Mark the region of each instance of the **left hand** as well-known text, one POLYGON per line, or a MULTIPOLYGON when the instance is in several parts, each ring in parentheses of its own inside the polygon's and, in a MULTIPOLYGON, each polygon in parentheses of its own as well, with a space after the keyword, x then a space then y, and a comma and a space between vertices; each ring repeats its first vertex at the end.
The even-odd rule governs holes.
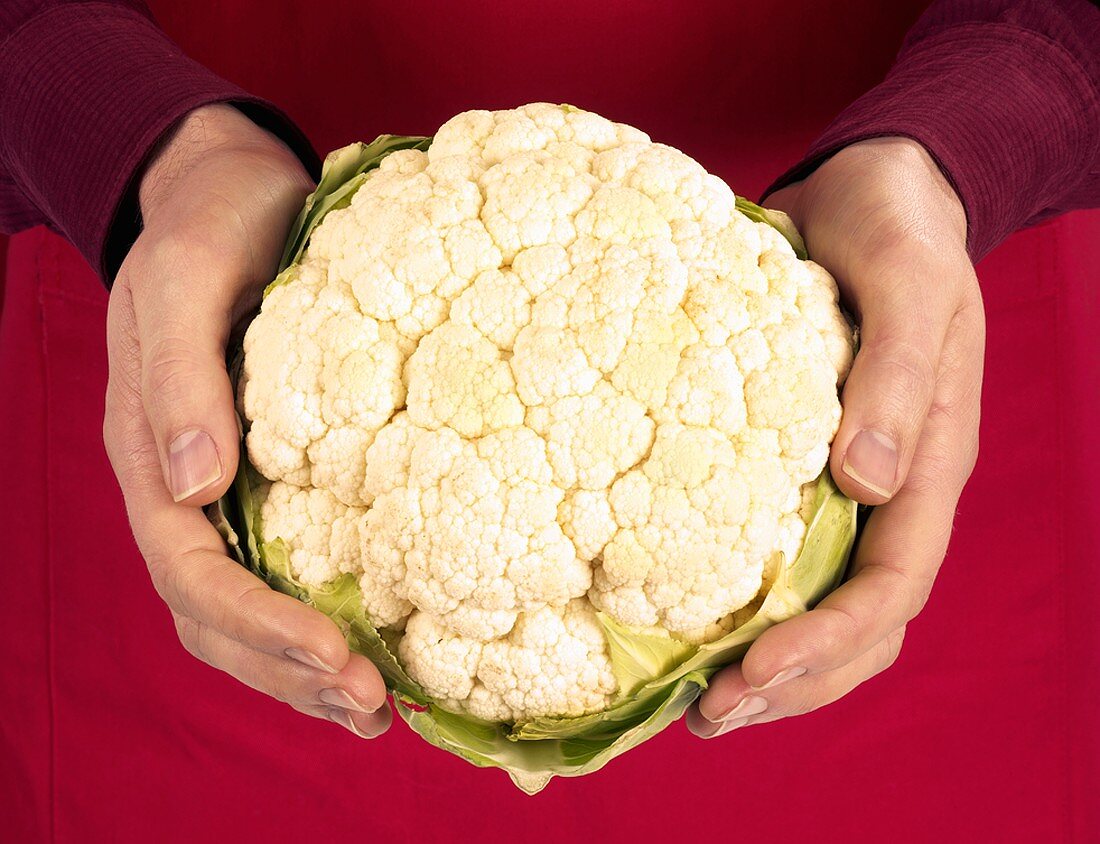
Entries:
POLYGON ((224 354, 231 331, 259 302, 264 284, 273 277, 288 229, 313 184, 300 162, 286 146, 229 104, 199 107, 183 118, 144 170, 138 186, 144 227, 122 265, 110 295, 107 330, 109 370, 103 438, 123 492, 134 534, 158 593, 170 608, 181 643, 192 655, 304 713, 332 720, 364 739, 381 734, 392 720, 383 680, 372 662, 350 651, 340 628, 321 612, 272 589, 226 554, 224 542, 199 508, 225 493, 237 469, 239 434, 224 354))
POLYGON ((848 497, 876 506, 865 527, 852 563, 850 579, 811 611, 770 628, 753 643, 742 662, 720 671, 686 719, 691 732, 708 739, 738 728, 809 712, 836 700, 892 664, 900 651, 907 623, 923 608, 947 548, 957 502, 976 460, 984 343, 984 318, 980 290, 966 251, 966 220, 963 205, 925 149, 906 138, 881 138, 855 144, 837 153, 805 180, 772 195, 766 205, 787 211, 806 240, 808 252, 837 278, 843 299, 861 326, 861 347, 843 391, 843 419, 831 450, 830 469, 837 484, 848 497))

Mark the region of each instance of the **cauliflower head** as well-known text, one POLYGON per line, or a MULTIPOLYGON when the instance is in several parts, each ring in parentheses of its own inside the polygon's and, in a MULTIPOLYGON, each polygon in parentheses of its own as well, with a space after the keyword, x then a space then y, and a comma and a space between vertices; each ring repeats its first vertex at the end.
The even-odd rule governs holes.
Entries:
POLYGON ((780 555, 794 559, 807 532, 807 506, 841 416, 837 390, 853 359, 853 331, 839 308, 836 283, 823 268, 800 258, 777 230, 742 213, 730 187, 686 155, 633 128, 573 107, 534 103, 511 110, 465 112, 444 123, 428 147, 390 153, 343 205, 325 215, 289 276, 271 288, 246 335, 239 395, 249 459, 260 476, 258 517, 264 537, 283 540, 294 578, 316 587, 348 574, 357 579, 366 616, 396 642, 396 655, 412 679, 447 710, 510 723, 546 716, 579 716, 606 708, 619 691, 601 618, 695 644, 728 632, 736 615, 768 587, 780 555))

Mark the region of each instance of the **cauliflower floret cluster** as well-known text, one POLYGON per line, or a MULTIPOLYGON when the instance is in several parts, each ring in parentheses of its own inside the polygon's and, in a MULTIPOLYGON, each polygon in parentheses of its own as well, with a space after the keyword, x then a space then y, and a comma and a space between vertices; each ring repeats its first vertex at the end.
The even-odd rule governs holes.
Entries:
POLYGON ((348 573, 357 578, 371 623, 399 632, 398 656, 413 679, 446 707, 492 720, 519 721, 545 715, 578 715, 605 708, 618 691, 597 610, 627 626, 660 628, 685 641, 700 642, 729 629, 730 617, 758 594, 780 552, 793 559, 803 540, 805 487, 821 474, 841 413, 836 389, 852 361, 852 331, 839 309, 834 279, 812 262, 800 261, 782 235, 738 212, 731 189, 690 158, 635 129, 571 107, 535 103, 515 110, 463 112, 442 126, 427 152, 404 150, 389 155, 344 208, 332 211, 315 230, 291 281, 272 289, 245 337, 241 395, 250 461, 266 479, 259 516, 265 537, 283 539, 295 578, 316 586, 348 573))

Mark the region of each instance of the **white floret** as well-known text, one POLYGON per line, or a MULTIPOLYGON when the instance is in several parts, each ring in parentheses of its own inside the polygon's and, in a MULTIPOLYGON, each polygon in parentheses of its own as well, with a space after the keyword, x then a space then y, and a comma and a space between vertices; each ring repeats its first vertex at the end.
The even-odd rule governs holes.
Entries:
POLYGON ((415 425, 434 430, 447 426, 465 437, 475 438, 496 430, 521 424, 524 417, 524 408, 517 395, 511 370, 497 347, 472 327, 448 322, 423 339, 409 360, 406 372, 409 386, 408 414, 415 425))
POLYGON ((581 599, 559 609, 545 608, 523 615, 506 638, 486 643, 455 634, 446 624, 424 613, 413 614, 399 647, 399 655, 411 675, 434 697, 462 702, 473 715, 487 720, 512 721, 550 715, 577 716, 607 707, 617 687, 608 656, 606 639, 592 609, 581 599))
POLYGON ((282 540, 289 552, 289 560, 292 574, 306 584, 318 586, 358 569, 358 523, 365 513, 363 509, 344 505, 325 489, 301 488, 277 481, 259 487, 256 492, 263 532, 266 541, 282 540))

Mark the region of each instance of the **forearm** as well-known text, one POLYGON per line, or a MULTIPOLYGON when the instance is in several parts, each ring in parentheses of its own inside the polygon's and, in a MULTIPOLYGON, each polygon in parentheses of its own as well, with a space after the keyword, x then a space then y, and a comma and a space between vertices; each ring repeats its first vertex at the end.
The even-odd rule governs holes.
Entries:
POLYGON ((124 0, 90 3, 20 1, 6 4, 0 16, 0 133, 0 225, 7 233, 44 222, 70 239, 106 281, 110 280, 141 227, 136 194, 137 176, 159 141, 190 111, 205 104, 230 101, 259 124, 279 135, 315 173, 318 161, 307 140, 281 112, 189 59, 156 27, 143 3, 124 0))
POLYGON ((812 146, 806 157, 778 180, 767 193, 805 177, 844 146, 869 138, 897 134, 915 139, 929 151, 964 202, 968 221, 968 251, 975 262, 1015 230, 1067 210, 1100 205, 1100 63, 1095 46, 1100 40, 1100 11, 1084 0, 938 0, 927 11, 907 37, 896 62, 885 80, 841 113, 812 146))

